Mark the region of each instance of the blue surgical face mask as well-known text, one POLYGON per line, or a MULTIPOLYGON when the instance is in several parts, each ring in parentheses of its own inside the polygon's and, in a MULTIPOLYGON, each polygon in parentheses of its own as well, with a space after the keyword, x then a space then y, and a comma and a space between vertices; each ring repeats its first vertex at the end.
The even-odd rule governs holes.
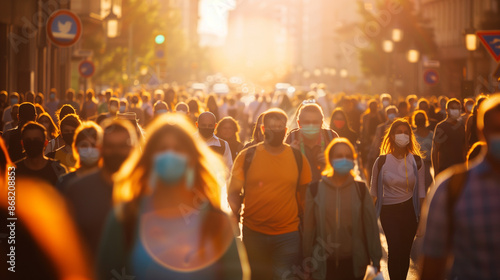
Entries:
POLYGON ((125 105, 121 105, 119 109, 120 114, 121 113, 124 113, 126 109, 126 106, 125 105))
POLYGON ((394 121, 396 117, 396 114, 392 113, 390 114, 388 114, 388 118, 390 121, 394 121))
POLYGON ((11 100, 10 104, 13 105, 18 104, 18 99, 16 98, 12 98, 9 100, 11 100))
POLYGON ((331 164, 334 170, 334 173, 336 173, 340 175, 345 175, 349 173, 354 167, 354 163, 353 160, 344 158, 340 159, 333 159, 331 162, 331 164))
POLYGON ((319 134, 321 127, 317 125, 311 124, 307 125, 302 126, 300 130, 303 135, 307 138, 310 139, 314 139, 319 134))
POLYGON ((168 110, 166 109, 160 109, 155 112, 159 115, 160 114, 164 114, 168 112, 168 110))
POLYGON ((386 100, 382 101, 382 103, 384 108, 390 105, 390 102, 387 100, 386 100))
POLYGON ((50 99, 55 99, 56 97, 55 93, 50 93, 49 96, 50 99))
POLYGON ((174 185, 180 182, 181 179, 185 176, 187 168, 187 157, 172 151, 167 151, 156 155, 154 158, 154 167, 153 171, 156 176, 164 183, 168 185, 174 185))
POLYGON ((495 159, 500 162, 500 134, 495 134, 491 136, 490 136, 488 140, 488 151, 491 156, 495 159))

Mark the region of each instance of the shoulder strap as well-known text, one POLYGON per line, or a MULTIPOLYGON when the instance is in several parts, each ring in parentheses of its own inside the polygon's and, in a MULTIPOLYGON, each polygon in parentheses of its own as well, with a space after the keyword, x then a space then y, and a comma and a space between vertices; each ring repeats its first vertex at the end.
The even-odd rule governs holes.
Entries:
POLYGON ((221 153, 222 151, 221 155, 223 156, 225 153, 226 144, 225 140, 221 140, 219 137, 218 141, 219 139, 219 143, 221 147, 221 153))
POLYGON ((364 182, 359 181, 355 181, 356 187, 357 187, 357 191, 361 201, 361 203, 363 203, 366 193, 366 186, 364 182))
POLYGON ((315 198, 317 194, 318 191, 319 181, 313 181, 315 182, 311 182, 308 187, 311 193, 313 198, 315 198))
POLYGON ((302 169, 303 163, 302 154, 300 150, 293 148, 292 149, 298 169, 298 175, 297 186, 299 186, 300 182, 300 177, 302 169))
POLYGON ((385 163, 386 159, 386 155, 380 155, 378 160, 377 169, 378 167, 378 171, 379 173, 382 167, 385 163))
POLYGON ((256 146, 250 146, 246 151, 245 157, 244 160, 244 167, 243 165, 245 179, 246 179, 248 170, 255 154, 256 148, 256 146))
POLYGON ((137 224, 137 220, 139 215, 139 202, 138 198, 124 204, 119 218, 122 222, 124 235, 125 249, 127 253, 131 251, 133 246, 135 229, 137 224))
POLYGON ((448 231, 448 241, 451 246, 451 244, 455 227, 453 213, 457 202, 465 186, 467 178, 467 170, 462 169, 455 172, 450 178, 448 183, 447 194, 447 209, 448 231))
MULTIPOLYGON (((369 255, 368 243, 367 240, 365 228, 364 223, 364 200, 366 193, 366 188, 367 190, 365 183, 360 181, 355 181, 356 188, 360 199, 361 205, 360 213, 361 219, 361 226, 363 238, 363 243, 367 254, 369 255)), ((385 156, 384 158, 384 163, 385 161, 385 156)))
POLYGON ((417 170, 421 170, 420 169, 422 165, 422 162, 421 157, 417 155, 413 155, 416 163, 417 165, 417 170))

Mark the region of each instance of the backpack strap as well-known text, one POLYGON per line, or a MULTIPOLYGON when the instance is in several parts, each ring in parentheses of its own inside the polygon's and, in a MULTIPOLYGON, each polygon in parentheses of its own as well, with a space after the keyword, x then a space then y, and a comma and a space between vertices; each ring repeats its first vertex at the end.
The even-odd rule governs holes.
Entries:
POLYGON ((457 202, 464 189, 467 178, 468 173, 466 169, 462 168, 462 169, 456 171, 450 178, 448 183, 447 194, 447 209, 448 231, 448 245, 451 247, 453 235, 454 229, 455 231, 455 226, 453 214, 457 202))
POLYGON ((417 165, 417 170, 421 170, 420 169, 422 166, 422 161, 421 157, 417 155, 413 155, 414 157, 414 159, 417 165))
POLYGON ((300 177, 302 169, 303 164, 303 160, 301 151, 297 149, 293 148, 292 149, 296 163, 298 168, 298 172, 297 187, 299 186, 300 182, 300 177))
POLYGON ((223 156, 225 153, 226 146, 226 142, 225 140, 221 140, 219 137, 218 141, 219 139, 219 143, 221 147, 222 152, 221 155, 223 156))
POLYGON ((380 155, 378 160, 377 169, 378 167, 378 171, 379 173, 382 167, 385 164, 386 160, 386 156, 388 155, 380 155))
POLYGON ((313 181, 315 182, 311 182, 308 187, 311 193, 313 198, 317 197, 316 196, 318 191, 319 181, 313 181))
POLYGON ((358 194, 359 198, 360 196, 361 203, 363 203, 366 193, 366 184, 363 182, 359 181, 355 181, 356 187, 358 194))
POLYGON ((122 205, 121 211, 118 218, 121 220, 123 228, 125 247, 125 252, 129 253, 132 249, 134 238, 135 230, 137 225, 139 214, 139 199, 135 199, 122 205))
MULTIPOLYGON (((366 184, 363 182, 359 181, 355 181, 355 183, 358 195, 360 199, 361 205, 361 214, 360 212, 361 220, 361 227, 363 239, 363 243, 367 254, 369 256, 368 242, 367 239, 366 232, 364 224, 364 201, 367 190, 366 184)), ((384 158, 384 163, 385 161, 385 156, 384 158)))

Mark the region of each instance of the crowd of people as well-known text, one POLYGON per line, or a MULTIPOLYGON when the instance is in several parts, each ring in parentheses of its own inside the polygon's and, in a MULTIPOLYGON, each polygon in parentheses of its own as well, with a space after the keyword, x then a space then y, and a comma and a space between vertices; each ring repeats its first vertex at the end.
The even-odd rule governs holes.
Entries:
POLYGON ((76 94, 71 88, 63 94, 53 89, 47 94, 0 92, 0 113, 2 128, 0 164, 3 176, 0 215, 4 221, 9 216, 8 180, 15 179, 18 222, 18 273, 1 279, 64 279, 71 277, 82 279, 162 279, 362 279, 368 271, 380 273, 382 255, 379 222, 387 240, 389 277, 394 280, 407 278, 414 237, 424 235, 420 266, 422 279, 500 279, 500 268, 496 263, 500 244, 500 95, 482 95, 461 100, 444 96, 402 96, 331 93, 321 84, 312 84, 309 91, 295 93, 258 91, 249 99, 240 92, 222 96, 175 87, 124 94, 110 89, 96 95, 92 89, 76 94), (448 256, 455 256, 452 268, 447 266, 448 256))

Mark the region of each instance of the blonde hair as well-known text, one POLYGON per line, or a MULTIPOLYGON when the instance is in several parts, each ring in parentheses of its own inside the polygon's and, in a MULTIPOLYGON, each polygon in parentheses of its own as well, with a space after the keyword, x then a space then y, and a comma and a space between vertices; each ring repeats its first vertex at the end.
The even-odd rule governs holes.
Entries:
POLYGON ((416 140, 415 136, 411 127, 409 121, 403 118, 398 118, 392 123, 390 127, 387 131, 383 139, 380 149, 380 155, 384 155, 389 154, 394 152, 396 145, 395 141, 390 137, 395 134, 395 129, 401 125, 405 125, 408 129, 410 134, 409 137, 409 143, 406 148, 408 153, 422 157, 424 157, 420 151, 420 144, 416 140))
POLYGON ((189 154, 188 157, 194 164, 195 177, 193 190, 201 192, 216 209, 220 209, 220 186, 224 183, 225 177, 225 169, 220 157, 211 150, 202 140, 193 137, 196 131, 193 125, 184 117, 180 115, 172 113, 167 113, 155 119, 148 127, 146 131, 147 136, 141 146, 143 146, 141 153, 140 147, 136 147, 117 173, 114 176, 115 187, 113 191, 113 199, 115 204, 119 204, 133 200, 151 191, 149 184, 150 173, 153 168, 153 157, 158 151, 157 145, 165 135, 171 134, 175 136, 180 143, 185 146, 189 154))
POLYGON ((325 158, 326 163, 325 168, 322 173, 322 175, 329 177, 333 176, 334 174, 334 169, 332 165, 331 164, 331 158, 333 157, 333 153, 334 149, 337 145, 341 145, 343 144, 348 146, 352 152, 353 156, 353 159, 356 159, 357 155, 355 151, 354 147, 350 141, 346 138, 340 137, 336 137, 338 138, 333 139, 327 147, 324 152, 325 158))

